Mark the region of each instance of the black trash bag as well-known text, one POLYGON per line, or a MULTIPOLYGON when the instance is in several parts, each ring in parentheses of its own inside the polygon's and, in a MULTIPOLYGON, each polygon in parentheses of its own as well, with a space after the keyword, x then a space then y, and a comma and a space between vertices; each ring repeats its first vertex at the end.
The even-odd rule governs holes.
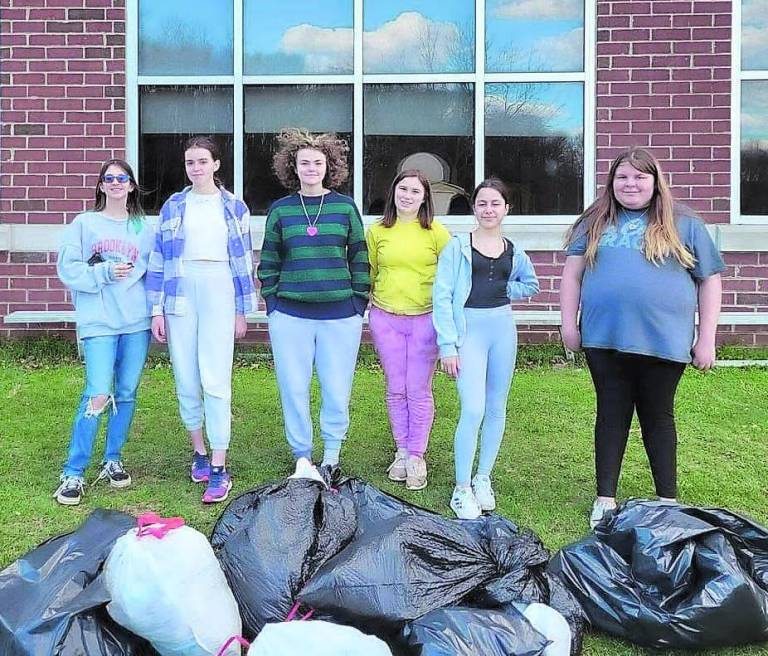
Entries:
POLYGON ((768 640, 768 530, 727 510, 691 507, 654 501, 631 501, 624 504, 589 537, 562 549, 552 560, 551 570, 562 578, 579 600, 594 628, 644 646, 658 648, 715 648, 768 640))
POLYGON ((547 639, 534 629, 522 613, 511 607, 505 611, 455 607, 435 610, 408 624, 403 631, 403 637, 413 656, 540 656, 549 643, 547 639))
POLYGON ((313 481, 305 479, 287 479, 268 484, 240 496, 231 503, 214 526, 211 542, 241 611, 245 637, 253 639, 266 623, 284 621, 296 600, 299 591, 320 566, 350 542, 356 530, 355 508, 351 501, 313 481))
POLYGON ((100 577, 103 564, 116 540, 136 525, 135 518, 125 513, 108 510, 95 510, 76 531, 46 541, 0 572, 0 654, 6 656, 152 656, 157 654, 148 643, 114 623, 104 609, 109 597, 100 577))
POLYGON ((520 530, 512 521, 497 514, 486 515, 474 520, 448 519, 392 496, 361 480, 352 478, 339 482, 339 493, 353 500, 357 509, 358 523, 357 540, 368 530, 375 529, 383 521, 401 517, 419 517, 436 519, 451 525, 458 525, 485 546, 496 564, 497 572, 492 579, 478 586, 462 603, 479 608, 498 608, 513 602, 528 603, 541 603, 551 606, 565 617, 571 630, 573 655, 580 654, 587 621, 579 603, 559 579, 548 572, 549 553, 537 536, 529 530, 520 530))
POLYGON ((381 521, 377 527, 368 529, 350 545, 327 562, 314 576, 301 592, 299 598, 308 606, 329 614, 338 621, 364 627, 380 636, 400 630, 405 622, 413 620, 432 610, 458 603, 471 592, 497 575, 497 566, 487 547, 456 523, 440 518, 408 515, 381 521))

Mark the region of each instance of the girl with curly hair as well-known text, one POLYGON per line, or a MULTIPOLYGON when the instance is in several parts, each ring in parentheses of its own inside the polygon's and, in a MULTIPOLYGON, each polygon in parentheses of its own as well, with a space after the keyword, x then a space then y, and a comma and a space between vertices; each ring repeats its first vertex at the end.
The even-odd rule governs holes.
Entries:
POLYGON ((347 155, 349 146, 334 134, 312 134, 300 128, 281 132, 273 162, 274 170, 283 185, 294 192, 274 202, 268 213, 257 275, 261 283, 261 293, 266 303, 270 335, 287 439, 296 461, 296 476, 322 479, 312 463, 313 430, 310 412, 310 386, 314 363, 321 389, 320 431, 324 443, 323 466, 336 466, 349 424, 349 406, 353 377, 361 336, 363 315, 367 306, 370 286, 368 257, 362 221, 353 199, 333 190, 348 177, 347 155))
POLYGON ((614 506, 618 479, 633 414, 637 411, 644 445, 649 458, 657 495, 663 500, 676 500, 676 432, 674 418, 674 396, 687 362, 703 370, 711 368, 715 358, 715 335, 720 307, 722 259, 703 223, 684 207, 676 205, 656 157, 643 148, 631 148, 613 161, 603 192, 570 229, 566 238, 566 259, 561 285, 562 336, 566 346, 575 351, 583 349, 596 391, 595 458, 598 493, 589 519, 593 529, 614 506), (699 332, 695 337, 694 318, 698 308, 699 332))
POLYGON ((435 410, 432 392, 432 381, 438 354, 436 335, 432 322, 432 286, 436 272, 438 256, 450 239, 450 235, 444 226, 435 219, 429 180, 419 170, 405 170, 396 176, 390 187, 383 218, 368 229, 367 239, 372 282, 370 324, 371 335, 386 377, 386 403, 396 447, 395 457, 388 469, 389 480, 404 482, 409 490, 423 489, 427 484, 427 469, 424 457, 427 447, 435 410))

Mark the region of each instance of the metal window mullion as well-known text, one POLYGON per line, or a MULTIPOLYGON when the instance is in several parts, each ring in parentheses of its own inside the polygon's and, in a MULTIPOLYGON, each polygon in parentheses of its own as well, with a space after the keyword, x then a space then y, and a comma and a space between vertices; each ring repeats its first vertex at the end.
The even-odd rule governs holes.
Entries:
POLYGON ((126 40, 126 83, 125 106, 126 159, 132 166, 140 176, 139 166, 139 100, 140 90, 138 84, 138 35, 139 31, 138 18, 138 0, 129 0, 126 4, 126 24, 125 28, 126 40))
POLYGON ((363 0, 354 0, 353 11, 353 96, 353 194, 356 203, 361 212, 363 211, 363 141, 364 137, 363 104, 363 0))
POLYGON ((573 72, 518 72, 496 73, 488 73, 484 75, 486 83, 515 83, 548 82, 583 81, 585 78, 585 71, 577 71, 573 72))
POLYGON ((734 51, 732 58, 734 66, 734 79, 740 77, 741 80, 768 80, 768 69, 764 70, 741 70, 739 75, 740 62, 741 52, 740 54, 741 40, 739 39, 734 39, 734 51), (736 43, 738 43, 738 59, 736 55, 736 43))
POLYGON ((485 70, 485 0, 475 0, 475 62, 474 93, 475 110, 474 123, 474 149, 475 155, 474 169, 475 185, 485 178, 485 173, 485 70))
POLYGON ((233 70, 234 74, 233 87, 233 154, 234 194, 243 199, 244 191, 244 109, 243 68, 243 45, 244 41, 243 18, 243 6, 244 0, 234 0, 233 13, 233 49, 234 63, 233 70))
POLYGON ((597 27, 596 3, 587 0, 585 4, 584 57, 583 104, 583 190, 584 208, 589 206, 596 196, 596 164, 597 160, 596 145, 596 36, 597 27))
POLYGON ((297 74, 295 75, 242 75, 242 84, 249 85, 337 85, 344 84, 348 85, 354 83, 355 76, 346 74, 340 75, 315 75, 297 74))
POLYGON ((206 86, 229 86, 235 83, 235 75, 210 75, 206 76, 182 75, 156 76, 140 76, 138 78, 138 85, 168 86, 179 85, 206 86))
POLYGON ((438 74, 430 73, 426 74, 422 73, 394 73, 392 74, 364 74, 364 82, 372 84, 437 84, 460 83, 470 83, 475 81, 477 75, 470 73, 446 73, 438 74))

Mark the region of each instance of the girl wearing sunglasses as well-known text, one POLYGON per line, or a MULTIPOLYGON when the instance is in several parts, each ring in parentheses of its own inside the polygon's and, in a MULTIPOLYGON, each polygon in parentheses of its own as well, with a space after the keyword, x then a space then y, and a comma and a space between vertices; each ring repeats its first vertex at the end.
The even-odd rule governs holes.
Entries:
POLYGON ((190 476, 193 481, 208 483, 201 501, 208 504, 225 501, 233 484, 225 463, 231 435, 231 385, 234 339, 243 337, 247 329, 245 314, 255 310, 256 303, 248 207, 225 189, 217 175, 221 163, 218 145, 211 137, 197 136, 187 140, 184 155, 185 170, 192 185, 170 197, 161 208, 159 229, 149 265, 147 291, 152 313, 152 333, 160 343, 168 341, 181 417, 189 435, 193 450, 190 476), (204 424, 211 452, 209 457, 203 434, 204 424))
POLYGON ((76 311, 77 329, 85 360, 85 388, 74 420, 67 458, 54 498, 63 505, 79 505, 84 489, 84 473, 90 459, 102 415, 108 415, 104 458, 98 480, 108 480, 111 487, 122 488, 131 484, 131 477, 122 465, 121 452, 128 435, 134 413, 136 393, 146 357, 150 336, 150 320, 145 298, 144 277, 153 240, 153 232, 144 221, 139 188, 130 165, 120 159, 110 159, 102 165, 96 187, 94 209, 80 214, 65 229, 58 257, 57 269, 60 279, 71 291, 76 311))

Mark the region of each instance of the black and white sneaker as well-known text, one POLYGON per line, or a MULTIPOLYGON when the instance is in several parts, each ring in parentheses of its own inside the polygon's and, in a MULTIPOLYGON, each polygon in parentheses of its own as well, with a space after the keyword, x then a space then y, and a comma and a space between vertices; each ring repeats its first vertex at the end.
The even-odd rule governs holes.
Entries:
POLYGON ((94 484, 104 479, 108 479, 111 487, 122 488, 129 486, 132 481, 131 477, 124 468, 121 461, 108 461, 102 464, 104 465, 94 484))
POLYGON ((61 483, 53 495, 57 502, 63 505, 77 505, 80 503, 84 489, 84 481, 82 477, 76 476, 65 476, 63 473, 60 478, 61 483))

